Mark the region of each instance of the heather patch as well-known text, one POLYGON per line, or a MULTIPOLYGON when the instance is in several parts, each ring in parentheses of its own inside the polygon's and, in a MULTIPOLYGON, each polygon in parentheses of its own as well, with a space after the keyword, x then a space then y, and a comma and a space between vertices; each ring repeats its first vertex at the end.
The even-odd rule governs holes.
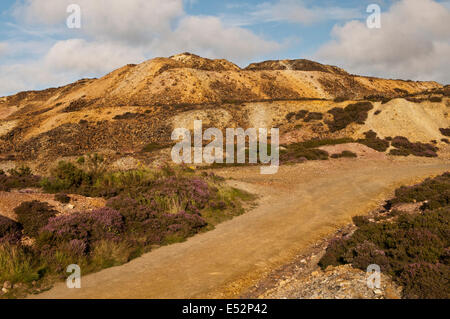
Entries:
POLYGON ((58 214, 49 204, 37 201, 25 202, 14 209, 18 217, 18 222, 0 216, 0 262, 5 264, 5 270, 0 272, 0 277, 15 283, 26 283, 32 280, 37 280, 39 284, 65 278, 67 265, 76 264, 82 268, 84 274, 125 263, 158 246, 183 241, 197 233, 211 229, 218 223, 244 213, 243 202, 255 199, 250 194, 227 186, 223 179, 211 173, 203 172, 199 175, 192 170, 185 167, 172 168, 168 166, 164 166, 157 170, 144 169, 116 172, 106 172, 103 168, 102 161, 98 156, 82 157, 76 163, 60 162, 52 172, 52 176, 44 180, 44 185, 50 190, 65 192, 55 194, 55 199, 65 203, 70 199, 66 192, 85 194, 98 194, 108 199, 106 207, 89 211, 82 211, 69 214, 58 214), (22 235, 27 235, 28 244, 24 244, 22 235))
POLYGON ((450 298, 450 253, 450 208, 449 204, 450 194, 450 172, 437 177, 428 179, 417 185, 396 189, 395 198, 389 201, 390 205, 413 202, 424 202, 419 211, 414 213, 391 210, 373 220, 363 216, 354 217, 354 224, 359 228, 350 236, 333 240, 329 245, 324 256, 318 264, 323 268, 332 265, 352 264, 352 266, 364 270, 371 264, 376 264, 381 267, 381 271, 392 276, 395 281, 404 287, 403 296, 407 298, 450 298))
POLYGON ((368 117, 368 113, 373 107, 372 103, 368 102, 357 102, 359 103, 350 104, 343 108, 335 107, 327 112, 333 115, 333 120, 327 123, 329 127, 331 132, 335 132, 341 130, 345 128, 352 123, 363 124, 368 117))
POLYGON ((24 188, 37 187, 40 185, 41 177, 34 175, 29 167, 25 166, 20 166, 20 167, 8 170, 7 174, 2 170, 0 170, 0 191, 9 191, 12 189, 19 189, 24 188))
POLYGON ((437 157, 438 148, 430 144, 422 143, 418 142, 414 143, 409 141, 406 137, 398 136, 392 139, 391 145, 397 149, 397 151, 391 151, 390 154, 393 155, 400 155, 402 156, 411 155, 423 157, 437 157))

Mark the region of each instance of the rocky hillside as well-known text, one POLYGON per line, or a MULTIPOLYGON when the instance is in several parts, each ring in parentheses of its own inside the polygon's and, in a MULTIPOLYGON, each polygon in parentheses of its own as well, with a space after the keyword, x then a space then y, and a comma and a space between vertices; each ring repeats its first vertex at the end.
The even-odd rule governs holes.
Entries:
POLYGON ((0 98, 0 163, 4 166, 13 161, 35 161, 42 162, 64 156, 75 156, 94 151, 114 154, 119 157, 138 153, 149 143, 164 145, 170 142, 170 135, 174 127, 192 127, 194 119, 203 119, 204 126, 225 127, 280 127, 283 141, 289 143, 319 137, 362 137, 364 132, 372 129, 381 137, 401 135, 415 141, 429 142, 433 139, 439 143, 445 136, 441 129, 447 129, 449 125, 448 111, 450 87, 434 82, 421 82, 390 80, 352 75, 339 68, 305 60, 288 60, 254 63, 243 69, 226 60, 211 60, 187 53, 165 58, 156 58, 137 65, 128 65, 114 71, 99 79, 84 79, 62 87, 38 91, 22 92, 12 96, 0 98), (333 110, 367 100, 371 105, 363 121, 338 124, 333 110))

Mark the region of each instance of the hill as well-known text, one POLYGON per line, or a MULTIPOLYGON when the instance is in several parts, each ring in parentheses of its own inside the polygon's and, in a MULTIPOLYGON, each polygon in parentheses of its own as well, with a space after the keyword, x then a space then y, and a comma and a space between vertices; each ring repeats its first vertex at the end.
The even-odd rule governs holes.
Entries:
POLYGON ((205 126, 224 127, 280 127, 283 142, 290 143, 316 138, 363 137, 365 132, 372 128, 381 138, 400 135, 415 141, 428 142, 432 140, 439 142, 445 137, 440 130, 449 127, 448 110, 450 88, 435 82, 419 82, 384 79, 352 75, 337 67, 306 60, 287 60, 253 63, 242 69, 227 60, 211 60, 187 53, 165 58, 156 58, 137 65, 126 65, 98 79, 84 79, 62 87, 36 91, 21 92, 12 96, 0 98, 0 165, 6 167, 15 161, 34 161, 43 165, 56 158, 81 155, 90 152, 103 152, 119 158, 130 154, 135 155, 150 143, 166 146, 170 141, 170 135, 174 127, 192 127, 192 119, 202 119, 205 126), (332 110, 365 101, 371 104, 364 122, 357 123, 352 121, 340 126, 332 110))

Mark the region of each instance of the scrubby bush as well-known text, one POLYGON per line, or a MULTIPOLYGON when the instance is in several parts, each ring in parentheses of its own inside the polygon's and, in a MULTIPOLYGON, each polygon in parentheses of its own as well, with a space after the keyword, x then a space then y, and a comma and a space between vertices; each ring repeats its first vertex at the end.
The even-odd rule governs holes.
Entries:
POLYGON ((70 202, 71 198, 67 195, 64 193, 59 193, 57 194, 56 194, 54 198, 55 198, 55 200, 64 204, 66 204, 70 202))
POLYGON ((64 161, 60 161, 57 166, 51 170, 51 176, 42 180, 41 185, 45 191, 52 193, 63 192, 71 192, 89 196, 97 195, 95 193, 94 184, 106 173, 106 167, 104 157, 96 153, 78 158, 76 165, 73 163, 64 161))
POLYGON ((48 220, 56 215, 57 211, 50 206, 46 203, 35 200, 34 201, 24 202, 13 210, 17 214, 18 221, 23 227, 23 233, 28 236, 35 237, 40 229, 47 224, 48 220))
MULTIPOLYGON (((285 149, 280 152, 280 162, 291 163, 300 162, 308 160, 328 160, 329 155, 325 150, 316 149, 321 146, 330 145, 335 145, 349 143, 354 142, 354 140, 350 138, 340 138, 338 139, 314 139, 302 142, 285 145, 285 149)), ((349 155, 347 152, 345 155, 349 155)))
POLYGON ((394 138, 391 142, 392 146, 397 148, 401 152, 394 152, 394 154, 407 154, 405 153, 411 154, 415 156, 428 157, 437 157, 438 148, 431 144, 427 144, 418 142, 414 143, 410 142, 406 137, 398 136, 394 138))
POLYGON ((20 242, 20 241, 22 237, 22 228, 21 224, 18 223, 13 220, 1 215, 0 216, 0 244, 7 243, 15 244, 16 243, 20 242))
POLYGON ((305 117, 309 112, 306 110, 302 110, 298 111, 296 114, 295 112, 295 117, 297 120, 305 118, 305 117))
POLYGON ((151 205, 155 210, 163 212, 171 212, 176 213, 183 211, 194 213, 197 213, 206 206, 210 198, 211 193, 208 184, 200 178, 186 178, 174 176, 169 177, 156 180, 151 191, 141 197, 141 201, 151 205))
POLYGON ((344 151, 340 153, 332 154, 331 157, 336 159, 337 158, 356 158, 357 156, 358 155, 350 151, 344 150, 344 151))
POLYGON ((375 94, 373 95, 369 95, 364 97, 365 100, 368 100, 374 102, 383 101, 385 98, 385 96, 379 94, 375 94))
POLYGON ((377 133, 371 130, 364 133, 365 137, 364 139, 358 139, 357 142, 361 144, 365 145, 377 151, 381 152, 385 152, 388 148, 390 143, 387 139, 381 139, 377 137, 377 133))
POLYGON ((410 154, 411 153, 406 150, 402 149, 392 149, 389 151, 389 155, 396 156, 409 156, 410 154))
POLYGON ((18 177, 25 177, 33 175, 31 169, 27 166, 22 165, 17 168, 9 169, 8 172, 11 176, 18 177))
POLYGON ((106 207, 95 210, 91 212, 82 212, 65 215, 61 215, 51 218, 45 226, 41 230, 39 236, 39 242, 41 246, 47 244, 57 246, 61 243, 68 242, 75 240, 79 240, 85 243, 89 246, 93 242, 104 239, 109 240, 117 240, 119 235, 123 232, 123 216, 115 210, 106 207))
POLYGON ((305 122, 309 122, 315 120, 322 120, 323 118, 323 114, 319 112, 311 112, 307 114, 307 115, 304 119, 305 122))
POLYGON ((350 100, 350 97, 348 96, 339 96, 335 97, 333 101, 337 103, 338 103, 350 100))
POLYGON ((446 136, 450 136, 450 128, 441 128, 439 129, 442 135, 446 136))
POLYGON ((368 217, 366 216, 355 216, 351 218, 355 226, 359 227, 368 223, 369 223, 368 217))
POLYGON ((329 127, 331 132, 335 132, 343 129, 347 127, 350 123, 364 124, 364 123, 368 116, 368 113, 373 107, 372 103, 368 102, 357 102, 359 103, 349 104, 345 108, 341 108, 335 107, 327 112, 333 115, 333 120, 327 123, 329 127))
POLYGON ((430 103, 431 102, 438 103, 442 102, 442 97, 437 96, 433 96, 429 98, 430 103))
POLYGON ((392 204, 401 203, 407 203, 428 201, 428 205, 432 205, 433 209, 447 206, 450 202, 450 173, 448 172, 434 178, 429 178, 419 184, 411 186, 403 186, 395 190, 395 197, 391 201, 392 204))
POLYGON ((32 187, 39 187, 41 178, 39 176, 33 175, 31 169, 26 166, 19 166, 21 167, 8 170, 9 176, 2 170, 0 170, 0 191, 9 191, 12 189, 18 189, 32 187))
POLYGON ((402 269, 399 281, 405 288, 403 292, 405 298, 414 299, 446 299, 450 298, 450 266, 438 263, 434 264, 425 262, 418 262, 416 263, 412 263, 407 265, 402 269))
POLYGON ((79 188, 83 185, 92 185, 92 180, 88 174, 81 169, 77 167, 72 163, 63 161, 60 161, 55 169, 52 170, 50 178, 45 178, 42 183, 44 190, 48 192, 57 192, 65 190, 74 190, 79 188))
POLYGON ((286 119, 289 121, 291 121, 293 117, 294 117, 296 113, 294 112, 290 112, 286 115, 286 119))

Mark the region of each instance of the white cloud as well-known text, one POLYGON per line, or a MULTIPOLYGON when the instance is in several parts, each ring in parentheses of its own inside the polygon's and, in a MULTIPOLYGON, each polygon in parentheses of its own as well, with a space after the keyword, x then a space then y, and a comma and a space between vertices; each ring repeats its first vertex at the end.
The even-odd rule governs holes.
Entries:
POLYGON ((333 40, 321 47, 315 56, 325 62, 335 64, 345 68, 350 72, 377 76, 418 80, 427 80, 432 79, 446 83, 450 83, 450 65, 447 60, 450 55, 450 10, 444 6, 432 0, 402 0, 393 4, 388 12, 381 14, 381 29, 368 29, 365 22, 351 21, 341 26, 335 26, 332 32, 333 40))
POLYGON ((72 81, 78 78, 95 75, 99 76, 127 63, 138 63, 145 59, 159 55, 165 56, 187 51, 214 58, 216 57, 227 58, 239 63, 279 49, 280 45, 273 41, 268 41, 244 28, 225 26, 219 18, 207 16, 189 16, 183 9, 184 0, 78 0, 74 2, 81 6, 82 22, 81 29, 68 30, 65 24, 67 16, 66 9, 74 0, 26 0, 17 3, 13 12, 18 22, 17 30, 23 29, 30 30, 46 30, 47 37, 53 33, 64 40, 54 40, 38 58, 31 59, 0 65, 0 94, 8 94, 18 90, 40 88, 50 85, 61 85, 63 81, 72 81))
POLYGON ((166 38, 154 44, 154 50, 160 54, 165 55, 182 51, 190 51, 211 58, 221 58, 225 57, 233 61, 238 62, 279 49, 280 45, 276 42, 272 41, 267 41, 245 29, 237 27, 225 27, 220 19, 216 17, 198 16, 189 16, 182 19, 176 29, 166 38))
MULTIPOLYGON (((135 44, 139 42, 148 41, 158 34, 169 32, 171 24, 176 18, 184 14, 182 0, 129 0, 125 1, 119 0, 77 0, 76 3, 81 7, 82 27, 79 32, 97 39, 105 39, 130 43, 135 44)), ((66 11, 67 6, 75 1, 71 0, 25 0, 27 1, 16 6, 14 13, 16 18, 24 23, 60 27, 65 27, 65 21, 69 15, 66 11)))
POLYGON ((46 67, 56 72, 70 72, 81 76, 84 74, 103 74, 117 68, 129 63, 141 63, 145 58, 141 49, 121 45, 109 42, 89 42, 83 39, 69 39, 71 40, 59 41, 53 46, 45 56, 44 61, 46 67))

